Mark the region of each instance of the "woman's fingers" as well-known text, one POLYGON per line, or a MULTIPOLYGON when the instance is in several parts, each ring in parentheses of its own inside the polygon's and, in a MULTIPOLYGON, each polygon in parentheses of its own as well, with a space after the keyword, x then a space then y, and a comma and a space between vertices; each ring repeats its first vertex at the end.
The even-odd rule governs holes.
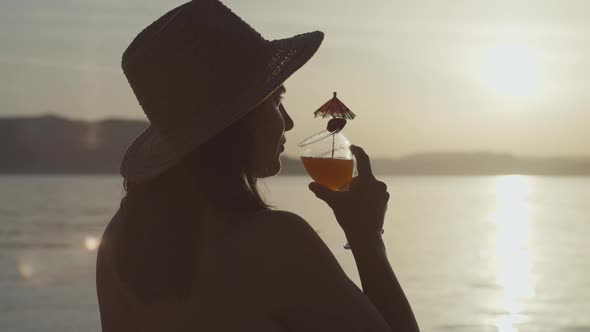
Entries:
POLYGON ((351 150, 355 157, 357 161, 358 177, 363 180, 374 180, 375 178, 373 174, 370 162, 370 159, 366 152, 361 148, 355 145, 351 145, 351 150))
POLYGON ((308 187, 311 191, 320 199, 327 203, 330 207, 334 207, 336 203, 337 204, 339 197, 342 197, 342 192, 335 191, 323 186, 315 182, 311 182, 308 187))

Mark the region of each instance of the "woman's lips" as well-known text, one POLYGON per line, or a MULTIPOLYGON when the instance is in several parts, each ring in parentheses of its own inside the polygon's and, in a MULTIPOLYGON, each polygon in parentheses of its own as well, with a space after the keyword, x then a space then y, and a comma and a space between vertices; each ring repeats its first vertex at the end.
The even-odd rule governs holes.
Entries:
POLYGON ((286 139, 283 139, 281 143, 280 150, 281 152, 285 150, 284 144, 286 143, 286 139))

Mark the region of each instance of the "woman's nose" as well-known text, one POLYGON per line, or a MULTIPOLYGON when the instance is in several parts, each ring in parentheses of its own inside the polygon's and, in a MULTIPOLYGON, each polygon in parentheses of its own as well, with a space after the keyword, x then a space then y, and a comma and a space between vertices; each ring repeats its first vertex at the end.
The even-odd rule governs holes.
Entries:
POLYGON ((292 119, 288 114, 286 110, 283 105, 282 103, 280 106, 280 109, 283 115, 283 117, 285 124, 285 131, 289 131, 290 130, 294 127, 294 123, 292 119))

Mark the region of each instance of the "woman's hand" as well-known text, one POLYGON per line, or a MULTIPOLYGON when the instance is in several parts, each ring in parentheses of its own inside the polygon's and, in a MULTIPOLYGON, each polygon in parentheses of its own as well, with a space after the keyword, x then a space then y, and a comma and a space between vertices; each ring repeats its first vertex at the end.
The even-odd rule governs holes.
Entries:
POLYGON ((385 214, 387 209, 387 204, 390 196, 387 190, 386 184, 376 179, 373 175, 369 157, 362 148, 352 145, 351 150, 357 160, 358 176, 353 178, 350 183, 348 191, 334 191, 315 182, 309 183, 309 189, 319 198, 327 203, 333 211, 337 220, 349 241, 364 240, 371 240, 379 236, 382 232, 385 214))

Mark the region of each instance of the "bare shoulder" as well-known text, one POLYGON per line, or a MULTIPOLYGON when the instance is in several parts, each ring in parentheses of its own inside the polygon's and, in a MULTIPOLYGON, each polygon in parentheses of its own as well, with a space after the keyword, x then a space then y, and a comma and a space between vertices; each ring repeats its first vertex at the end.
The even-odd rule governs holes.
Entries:
POLYGON ((253 218, 253 222, 263 224, 270 222, 279 222, 293 224, 297 224, 302 227, 304 224, 308 225, 306 221, 300 216, 295 213, 287 211, 281 210, 268 210, 257 213, 253 218))
POLYGON ((343 280, 348 278, 331 251, 317 233, 304 218, 292 212, 277 210, 271 210, 259 213, 245 225, 239 235, 240 261, 250 267, 251 274, 255 282, 261 282, 260 286, 272 290, 272 294, 276 295, 287 288, 317 281, 318 275, 304 275, 304 271, 325 271, 332 277, 337 276, 343 280))
POLYGON ((342 271, 334 256, 320 237, 304 218, 292 212, 279 210, 269 210, 260 213, 240 226, 234 237, 234 244, 239 247, 242 262, 247 262, 252 267, 256 266, 255 273, 265 275, 281 273, 305 264, 310 265, 317 263, 328 264, 338 271, 342 271))
POLYGON ((281 210, 268 210, 259 213, 254 217, 250 224, 251 228, 256 231, 296 231, 304 233, 311 232, 316 233, 306 220, 297 214, 292 212, 281 210))
POLYGON ((251 238, 246 242, 242 242, 241 263, 246 264, 251 272, 250 286, 258 291, 257 295, 264 298, 261 302, 272 304, 266 308, 267 312, 294 331, 389 331, 387 325, 376 309, 363 293, 349 278, 343 270, 331 251, 306 220, 294 213, 286 211, 266 211, 257 215, 242 234, 251 238))
POLYGON ((244 228, 241 235, 251 243, 255 241, 259 244, 252 249, 260 249, 264 251, 266 255, 272 255, 275 253, 284 255, 286 254, 299 255, 320 250, 325 253, 330 253, 329 249, 315 231, 305 219, 295 213, 281 210, 269 210, 257 214, 244 228), (270 246, 274 250, 268 250, 270 246))

